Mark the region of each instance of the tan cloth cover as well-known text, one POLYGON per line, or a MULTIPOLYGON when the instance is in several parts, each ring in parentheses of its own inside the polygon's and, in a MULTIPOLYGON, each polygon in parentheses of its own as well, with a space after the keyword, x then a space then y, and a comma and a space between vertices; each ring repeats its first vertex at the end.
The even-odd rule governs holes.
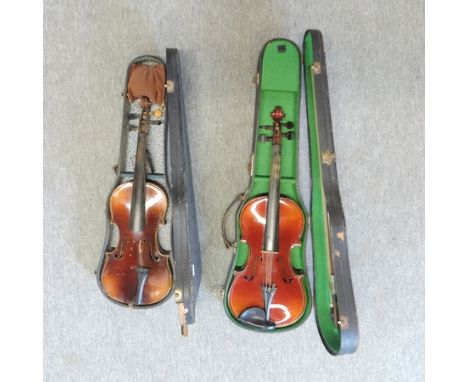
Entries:
POLYGON ((156 65, 132 64, 130 71, 127 92, 128 97, 131 103, 136 99, 146 96, 150 99, 152 103, 160 104, 164 104, 166 72, 165 71, 165 65, 161 64, 156 65))

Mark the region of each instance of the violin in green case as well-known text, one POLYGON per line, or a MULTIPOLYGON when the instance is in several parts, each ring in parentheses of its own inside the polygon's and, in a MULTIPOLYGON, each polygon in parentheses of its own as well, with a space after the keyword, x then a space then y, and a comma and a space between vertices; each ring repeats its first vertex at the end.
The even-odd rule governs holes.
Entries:
POLYGON ((226 246, 234 249, 234 255, 226 282, 223 305, 229 317, 239 326, 262 332, 278 332, 296 327, 307 319, 314 301, 317 326, 326 349, 333 355, 355 352, 358 341, 358 326, 349 263, 345 220, 339 192, 334 150, 325 59, 322 36, 319 31, 310 30, 305 33, 302 54, 294 43, 285 39, 275 39, 266 43, 260 54, 257 76, 257 92, 249 188, 237 197, 228 208, 223 219, 223 236, 226 246), (298 151, 301 83, 301 66, 304 71, 304 79, 309 137, 311 189, 310 224, 313 252, 313 294, 310 289, 306 266, 306 243, 309 215, 301 199, 298 187, 298 151), (228 241, 225 228, 228 211, 240 201, 236 214, 235 240, 228 241))

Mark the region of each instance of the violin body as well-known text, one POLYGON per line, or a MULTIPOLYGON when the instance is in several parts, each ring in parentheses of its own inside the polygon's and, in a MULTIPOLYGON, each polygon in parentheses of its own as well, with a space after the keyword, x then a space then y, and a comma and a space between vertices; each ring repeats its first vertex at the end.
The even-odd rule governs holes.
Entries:
POLYGON ((270 320, 277 328, 293 324, 303 315, 307 302, 307 296, 302 281, 303 275, 295 272, 291 262, 291 250, 295 245, 300 245, 305 226, 304 216, 300 207, 293 201, 285 197, 280 198, 279 250, 277 254, 269 254, 262 251, 268 197, 258 197, 249 201, 243 208, 240 214, 241 240, 248 243, 250 251, 246 266, 240 271, 235 271, 235 277, 230 287, 228 299, 230 309, 234 315, 239 316, 249 308, 256 306, 260 308, 265 309, 262 287, 265 282, 265 275, 267 271, 268 263, 266 256, 273 256, 272 269, 272 282, 276 287, 276 291, 273 297, 270 309, 270 320))
POLYGON ((157 303, 170 294, 172 286, 172 271, 168 253, 158 246, 158 233, 160 226, 165 224, 168 201, 166 194, 161 188, 151 182, 146 182, 145 189, 145 198, 146 224, 143 232, 134 232, 129 229, 129 224, 133 184, 129 182, 121 185, 114 190, 110 198, 110 204, 111 222, 119 228, 119 242, 115 249, 105 254, 105 260, 101 274, 101 282, 104 292, 111 298, 121 303, 129 305, 149 305, 157 303), (138 294, 138 278, 141 273, 138 268, 148 270, 143 288, 141 301, 135 301, 138 294))

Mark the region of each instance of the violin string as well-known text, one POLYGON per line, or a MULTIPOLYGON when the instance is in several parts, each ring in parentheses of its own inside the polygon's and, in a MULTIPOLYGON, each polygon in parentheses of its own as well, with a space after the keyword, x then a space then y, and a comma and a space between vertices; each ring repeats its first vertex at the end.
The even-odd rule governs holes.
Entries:
MULTIPOLYGON (((273 268, 273 262, 274 252, 262 252, 262 259, 266 262, 265 267, 265 274, 264 278, 266 290, 271 290, 272 284, 273 274, 272 276, 273 268)), ((275 109, 271 115, 273 119, 273 127, 272 148, 273 150, 273 145, 277 144, 281 147, 282 134, 281 133, 281 126, 280 122, 273 117, 273 113, 277 110, 275 109), (279 134, 279 137, 276 136, 279 134)), ((276 165, 273 161, 274 158, 272 158, 272 174, 274 179, 270 178, 270 182, 275 181, 279 181, 280 175, 280 164, 276 165)), ((271 201, 267 198, 267 204, 266 208, 268 212, 268 205, 271 201)), ((268 213, 264 215, 267 217, 268 213)), ((280 205, 277 206, 280 208, 280 205)), ((276 234, 278 235, 278 231, 276 234)))
MULTIPOLYGON (((273 254, 271 252, 267 252, 266 254, 265 252, 266 269, 265 280, 265 284, 268 289, 271 287, 272 279, 272 258, 273 254)), ((272 164, 271 162, 273 179, 270 179, 270 182, 274 181, 275 182, 277 181, 276 176, 277 178, 277 171, 276 166, 274 162, 274 158, 272 156, 272 164)), ((277 131, 274 127, 273 132, 272 145, 272 149, 273 151, 273 146, 277 140, 276 137, 277 131)), ((267 199, 267 212, 268 210, 268 203, 273 202, 267 199)), ((276 123, 274 120, 273 124, 275 127, 276 123)), ((281 143, 281 139, 279 142, 281 143)))

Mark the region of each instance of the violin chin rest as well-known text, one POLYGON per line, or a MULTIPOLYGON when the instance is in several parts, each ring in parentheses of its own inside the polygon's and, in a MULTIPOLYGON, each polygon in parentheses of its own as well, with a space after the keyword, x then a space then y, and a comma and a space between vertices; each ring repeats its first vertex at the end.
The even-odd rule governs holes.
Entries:
POLYGON ((252 327, 266 330, 270 330, 275 328, 275 323, 270 321, 266 321, 266 314, 264 310, 257 307, 247 308, 244 312, 242 312, 238 319, 241 323, 252 327))

